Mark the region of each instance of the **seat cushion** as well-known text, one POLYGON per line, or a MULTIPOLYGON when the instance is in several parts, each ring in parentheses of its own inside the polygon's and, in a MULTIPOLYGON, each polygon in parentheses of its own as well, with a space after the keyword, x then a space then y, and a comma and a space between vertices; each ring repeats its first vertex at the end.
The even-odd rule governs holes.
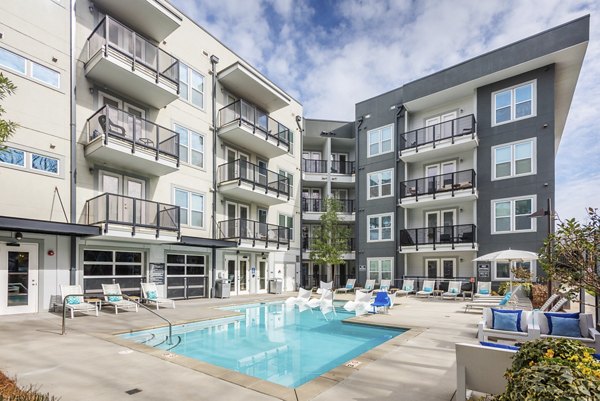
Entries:
POLYGON ((519 310, 501 310, 492 308, 492 328, 496 330, 515 331, 522 332, 521 323, 521 316, 523 311, 519 310))
POLYGON ((485 288, 481 289, 480 288, 479 294, 485 295, 489 295, 489 290, 485 288))
POLYGON ((67 304, 70 305, 77 305, 81 303, 80 298, 78 297, 69 296, 68 298, 67 296, 67 304))
POLYGON ((155 300, 157 299, 157 295, 156 291, 148 291, 147 294, 147 298, 151 300, 155 300))
POLYGON ((573 318, 554 316, 550 316, 548 320, 550 328, 550 335, 556 336, 573 337, 583 337, 580 329, 579 322, 579 318, 573 318))
POLYGON ((423 290, 425 292, 432 292, 432 288, 430 287, 424 287, 423 290))
POLYGON ((111 302, 119 302, 123 300, 122 296, 116 295, 112 295, 108 296, 108 301, 111 302))

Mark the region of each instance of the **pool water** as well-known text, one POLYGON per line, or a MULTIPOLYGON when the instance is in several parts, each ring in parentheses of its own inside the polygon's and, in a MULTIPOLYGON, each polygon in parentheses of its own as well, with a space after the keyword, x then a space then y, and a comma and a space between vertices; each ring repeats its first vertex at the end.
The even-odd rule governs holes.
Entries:
POLYGON ((173 327, 173 343, 169 346, 165 340, 167 329, 150 330, 120 335, 123 338, 164 349, 174 353, 203 361, 288 387, 297 387, 400 334, 407 330, 346 323, 341 321, 355 315, 338 308, 336 314, 330 313, 325 316, 318 310, 307 310, 300 312, 297 307, 288 307, 281 303, 247 305, 225 308, 243 313, 238 317, 221 319, 194 323, 173 327))

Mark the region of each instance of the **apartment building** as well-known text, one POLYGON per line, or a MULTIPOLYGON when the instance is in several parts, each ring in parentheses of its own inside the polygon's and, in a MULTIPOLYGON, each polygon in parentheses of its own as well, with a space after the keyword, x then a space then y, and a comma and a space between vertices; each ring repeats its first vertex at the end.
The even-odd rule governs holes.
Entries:
MULTIPOLYGON (((541 248, 549 230, 545 220, 538 221, 529 215, 555 200, 555 158, 589 39, 589 16, 586 16, 409 83, 356 105, 357 157, 356 191, 358 204, 356 221, 358 278, 360 283, 367 279, 393 279, 398 286, 404 277, 449 279, 458 278, 468 283, 471 278, 499 283, 510 279, 509 263, 473 262, 476 257, 491 252, 511 248, 536 252, 541 248)), ((523 267, 531 269, 534 278, 542 272, 535 262, 522 263, 523 267)))
POLYGON ((353 122, 346 122, 305 119, 302 149, 302 273, 300 284, 307 287, 319 286, 320 281, 328 282, 332 280, 335 287, 344 286, 347 279, 356 277, 354 224, 356 213, 355 203, 356 193, 355 171, 356 148, 353 122), (343 263, 335 266, 324 266, 311 261, 311 252, 322 215, 326 210, 326 198, 334 198, 339 204, 338 220, 352 233, 347 248, 348 252, 342 254, 343 263))
POLYGON ((80 284, 85 292, 100 292, 102 283, 118 283, 126 294, 139 295, 141 281, 156 282, 162 295, 177 299, 212 296, 215 280, 228 278, 231 295, 266 292, 269 279, 282 279, 284 291, 296 288, 300 270, 300 197, 302 105, 166 1, 79 0, 75 10, 70 0, 11 0, 0 3, 0 71, 19 87, 5 102, 6 116, 20 125, 0 156, 0 181, 5 189, 0 198, 0 314, 46 311, 60 293, 60 284, 80 284))

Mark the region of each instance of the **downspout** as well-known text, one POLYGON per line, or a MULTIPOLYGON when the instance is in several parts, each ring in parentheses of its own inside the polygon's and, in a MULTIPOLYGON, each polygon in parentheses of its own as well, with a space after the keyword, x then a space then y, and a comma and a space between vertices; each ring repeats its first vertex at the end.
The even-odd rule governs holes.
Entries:
POLYGON ((355 224, 355 256, 355 278, 359 280, 360 264, 360 256, 361 252, 359 251, 360 245, 359 237, 360 235, 360 223, 361 217, 360 213, 362 205, 360 201, 360 172, 359 163, 360 157, 358 157, 359 153, 359 137, 360 129, 364 121, 364 117, 361 117, 357 120, 358 124, 356 128, 355 141, 355 161, 356 165, 355 169, 355 195, 356 201, 355 224))
MULTIPOLYGON (((396 182, 395 189, 396 209, 395 218, 395 227, 396 233, 394 243, 395 254, 394 259, 395 272, 394 276, 397 277, 397 273, 400 271, 399 266, 400 252, 399 254, 400 221, 401 217, 400 216, 401 207, 398 203, 400 196, 400 180, 399 173, 401 160, 399 156, 400 147, 398 137, 399 139, 399 130, 400 126, 399 122, 401 115, 405 110, 404 105, 399 105, 395 117, 396 149, 395 156, 396 160, 395 169, 395 178, 396 182)), ((400 288, 398 283, 396 287, 400 288)))
MULTIPOLYGON (((76 25, 76 0, 70 0, 70 47, 69 51, 70 63, 70 223, 73 224, 77 222, 76 213, 76 195, 77 159, 76 155, 77 149, 76 120, 76 71, 77 65, 75 55, 76 25)), ((70 241, 69 281, 71 285, 76 285, 77 261, 77 237, 71 234, 70 241)))
MULTIPOLYGON (((213 54, 210 58, 212 69, 212 120, 213 136, 212 173, 212 239, 217 239, 217 223, 216 218, 217 194, 216 190, 217 186, 217 122, 216 97, 217 93, 216 86, 216 65, 219 61, 218 57, 213 54)), ((215 289, 217 267, 216 258, 216 249, 213 245, 211 254, 212 264, 212 272, 211 289, 215 289)))
MULTIPOLYGON (((299 249, 300 271, 300 282, 304 276, 302 270, 303 263, 302 260, 303 247, 304 243, 303 218, 303 207, 302 203, 303 185, 302 175, 303 173, 303 160, 302 156, 303 152, 303 129, 301 124, 302 116, 298 115, 295 118, 295 119, 300 135, 299 145, 301 150, 300 151, 300 190, 300 245, 299 249)), ((302 285, 298 282, 298 288, 302 285)), ((308 283, 302 283, 306 285, 308 283)))

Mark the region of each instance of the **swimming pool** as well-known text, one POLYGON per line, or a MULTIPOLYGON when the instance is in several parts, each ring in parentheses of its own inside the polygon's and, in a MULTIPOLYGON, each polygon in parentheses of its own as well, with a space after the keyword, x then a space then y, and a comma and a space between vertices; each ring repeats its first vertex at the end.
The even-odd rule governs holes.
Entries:
POLYGON ((298 308, 287 307, 282 303, 245 305, 225 309, 241 312, 241 316, 187 324, 173 327, 173 344, 169 345, 164 340, 168 331, 162 328, 120 335, 125 339, 157 347, 178 354, 203 361, 294 389, 351 359, 401 334, 407 330, 346 323, 341 321, 355 315, 338 308, 337 314, 329 313, 326 317, 319 310, 299 312, 298 308))

